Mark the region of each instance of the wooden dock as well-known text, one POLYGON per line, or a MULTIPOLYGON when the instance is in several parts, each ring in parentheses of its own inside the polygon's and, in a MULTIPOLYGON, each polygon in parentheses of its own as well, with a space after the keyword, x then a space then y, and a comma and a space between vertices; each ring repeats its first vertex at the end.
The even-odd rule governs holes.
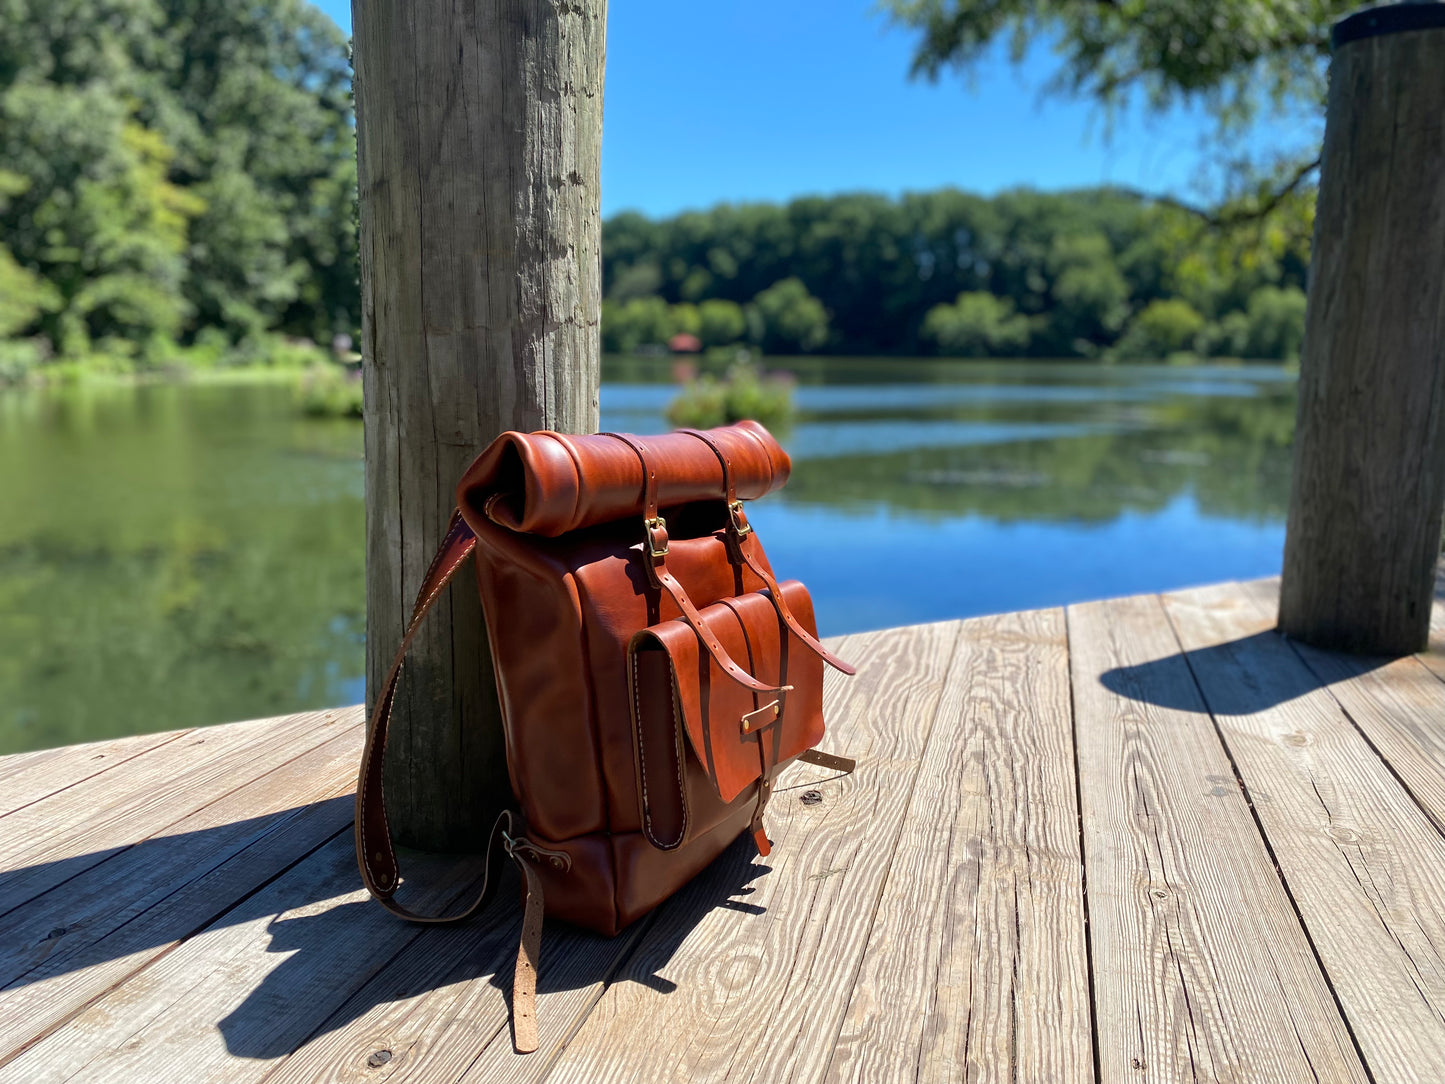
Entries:
POLYGON ((543 1048, 527 1058, 512 1053, 504 999, 520 914, 510 891, 476 922, 457 928, 408 927, 364 897, 352 858, 351 795, 363 724, 355 708, 0 757, 0 1081, 232 1082, 783 1081, 1439 1081, 1445 1078, 1445 653, 1365 661, 1301 648, 1272 633, 1275 582, 1262 581, 841 637, 837 649, 860 665, 856 680, 828 680, 829 749, 859 755, 859 772, 844 779, 812 767, 791 768, 769 812, 774 854, 761 860, 744 839, 660 911, 612 941, 549 923, 538 1002, 543 1048))

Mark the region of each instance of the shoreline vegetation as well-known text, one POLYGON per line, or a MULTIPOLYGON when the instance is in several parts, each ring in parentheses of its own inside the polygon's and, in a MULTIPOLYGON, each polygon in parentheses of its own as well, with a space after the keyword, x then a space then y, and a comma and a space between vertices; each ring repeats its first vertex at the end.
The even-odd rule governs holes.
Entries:
MULTIPOLYGON (((181 378, 253 369, 296 373, 305 410, 319 414, 360 413, 360 382, 341 364, 359 338, 355 137, 348 42, 337 26, 305 0, 246 6, 211 0, 135 0, 135 18, 108 18, 105 0, 76 0, 63 20, 39 0, 22 0, 0 47, 0 385, 181 378)), ((1299 355, 1315 193, 1307 185, 1242 227, 1217 229, 1165 201, 1110 187, 1054 192, 1019 189, 985 197, 950 188, 895 197, 858 193, 716 207, 655 219, 627 211, 603 223, 601 339, 605 354, 694 352, 714 374, 692 380, 678 416, 733 411, 745 399, 763 409, 783 393, 746 367, 723 381, 717 373, 739 357, 804 355, 1170 361, 1243 358, 1289 361, 1299 355)))

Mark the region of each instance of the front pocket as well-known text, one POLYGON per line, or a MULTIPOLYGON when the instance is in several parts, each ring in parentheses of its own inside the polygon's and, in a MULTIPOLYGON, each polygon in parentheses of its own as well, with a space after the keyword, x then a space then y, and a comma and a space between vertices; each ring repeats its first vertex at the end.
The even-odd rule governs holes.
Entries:
MULTIPOLYGON (((628 663, 638 785, 644 834, 655 847, 672 850, 687 839, 689 806, 685 757, 695 757, 721 801, 731 803, 771 769, 818 745, 824 734, 821 702, 823 662, 785 629, 767 592, 752 592, 702 608, 699 615, 729 656, 763 682, 793 687, 782 693, 755 693, 728 677, 684 620, 669 620, 639 631, 629 644, 628 663)), ((811 600, 803 584, 791 580, 780 585, 785 602, 805 628, 815 633, 811 600)))

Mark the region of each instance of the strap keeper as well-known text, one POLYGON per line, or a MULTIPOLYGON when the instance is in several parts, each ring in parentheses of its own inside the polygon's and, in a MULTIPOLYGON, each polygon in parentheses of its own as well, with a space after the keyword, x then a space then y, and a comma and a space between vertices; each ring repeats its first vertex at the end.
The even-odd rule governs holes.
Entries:
POLYGON ((653 560, 660 560, 669 554, 669 541, 666 528, 666 522, 664 517, 658 515, 644 520, 644 525, 649 554, 653 560))
POLYGON ((744 538, 752 532, 752 528, 746 516, 741 499, 735 499, 728 504, 728 510, 731 527, 739 539, 744 538))

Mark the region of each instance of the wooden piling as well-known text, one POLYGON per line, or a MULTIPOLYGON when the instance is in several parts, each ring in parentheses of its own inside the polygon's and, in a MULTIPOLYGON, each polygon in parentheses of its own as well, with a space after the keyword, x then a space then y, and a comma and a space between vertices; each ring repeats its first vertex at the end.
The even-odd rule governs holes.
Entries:
POLYGON ((1373 654, 1405 654, 1426 646, 1445 499, 1445 117, 1445 3, 1411 3, 1364 10, 1336 24, 1301 376, 1294 466, 1279 614, 1280 631, 1319 646, 1373 654))
MULTIPOLYGON (((598 425, 600 270, 600 157, 606 0, 575 0, 567 4, 489 0, 353 0, 361 232, 367 533, 367 700, 369 709, 395 649, 414 596, 454 506, 454 486, 465 465, 498 433, 508 429, 592 432, 598 425)), ((497 701, 474 583, 463 575, 429 619, 411 652, 394 710, 386 765, 390 820, 399 841, 435 849, 474 849, 491 812, 509 800, 497 701)))

